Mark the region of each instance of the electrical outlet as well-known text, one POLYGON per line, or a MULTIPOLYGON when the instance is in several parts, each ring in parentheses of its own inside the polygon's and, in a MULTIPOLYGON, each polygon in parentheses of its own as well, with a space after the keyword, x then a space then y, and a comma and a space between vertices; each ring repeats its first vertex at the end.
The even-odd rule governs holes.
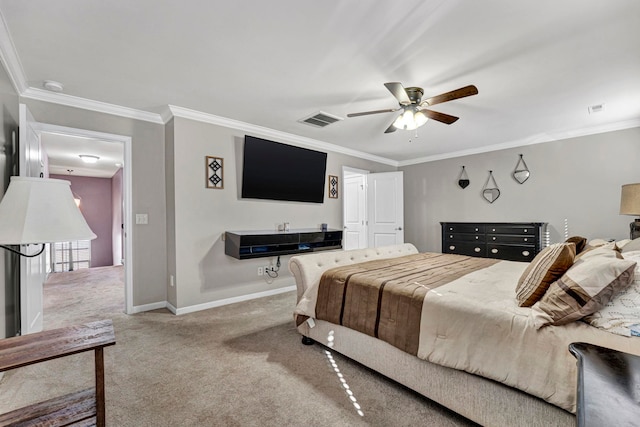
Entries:
POLYGON ((258 276, 260 276, 264 275, 264 267, 258 267, 258 276))

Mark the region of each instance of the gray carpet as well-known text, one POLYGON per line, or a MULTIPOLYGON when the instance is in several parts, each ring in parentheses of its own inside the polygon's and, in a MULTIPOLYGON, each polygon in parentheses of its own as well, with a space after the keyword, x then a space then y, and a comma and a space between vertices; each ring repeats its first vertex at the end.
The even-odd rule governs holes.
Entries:
MULTIPOLYGON (((335 353, 330 355, 347 385, 338 377, 325 348, 319 345, 303 346, 291 320, 296 294, 292 292, 179 316, 160 310, 132 315, 124 315, 122 267, 105 267, 51 275, 45 287, 45 330, 109 317, 114 321, 117 345, 105 349, 107 409, 108 426, 468 426, 472 423, 366 368, 335 353)), ((93 385, 93 353, 84 353, 7 372, 0 385, 0 412, 93 385)))

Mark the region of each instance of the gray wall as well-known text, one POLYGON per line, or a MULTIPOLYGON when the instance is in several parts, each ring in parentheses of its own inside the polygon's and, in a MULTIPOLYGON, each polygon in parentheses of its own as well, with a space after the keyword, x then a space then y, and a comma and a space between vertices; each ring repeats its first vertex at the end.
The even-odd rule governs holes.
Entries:
MULTIPOLYGON (((4 68, 0 64, 0 104, 2 111, 0 118, 0 199, 9 184, 10 177, 12 173, 13 158, 12 154, 14 149, 12 141, 14 132, 17 141, 18 123, 18 96, 4 68)), ((15 257, 8 252, 0 249, 0 296, 0 338, 16 335, 17 327, 15 316, 15 306, 17 275, 12 274, 12 271, 18 271, 17 267, 13 270, 11 266, 15 257)))
POLYGON ((564 219, 568 220, 569 234, 593 238, 612 238, 617 240, 629 237, 629 224, 634 217, 619 215, 621 184, 640 182, 640 127, 625 130, 563 140, 401 167, 404 172, 405 194, 405 218, 406 240, 415 244, 422 251, 441 251, 441 235, 439 221, 532 221, 549 222, 551 243, 560 241, 564 235, 564 219), (492 170, 502 195, 492 204, 488 203, 480 194, 490 171, 492 170), (532 175, 523 185, 517 183, 511 176, 519 157, 522 153, 532 175), (471 183, 464 191, 456 183, 463 164, 467 170, 471 183))
MULTIPOLYGON (((252 200, 240 199, 242 147, 245 132, 177 117, 173 121, 174 141, 167 144, 167 169, 173 167, 173 171, 167 173, 167 180, 173 182, 174 188, 168 185, 167 194, 173 194, 174 200, 167 200, 167 218, 174 218, 174 224, 168 224, 169 254, 175 253, 175 270, 168 272, 175 275, 177 284, 176 308, 183 308, 258 292, 271 291, 295 284, 287 269, 288 257, 281 257, 280 277, 270 282, 257 275, 257 267, 276 262, 275 257, 249 260, 238 260, 225 255, 222 236, 225 231, 242 230, 275 230, 277 225, 286 221, 290 222, 292 229, 319 227, 321 223, 328 223, 330 228, 342 228, 342 198, 332 199, 326 198, 323 204, 252 200), (205 159, 206 155, 224 158, 224 189, 205 189, 205 159), (174 179, 168 180, 171 173, 174 179)), ((378 172, 396 170, 394 167, 335 153, 328 152, 326 174, 342 176, 342 165, 378 172)), ((273 140, 273 138, 258 134, 251 135, 273 140)), ((289 143, 285 139, 276 142, 289 143)))
POLYGON ((128 136, 132 136, 132 213, 148 213, 148 225, 132 225, 133 267, 133 306, 139 306, 166 301, 166 253, 165 178, 164 125, 131 119, 49 103, 27 99, 20 100, 28 106, 37 122, 128 136))

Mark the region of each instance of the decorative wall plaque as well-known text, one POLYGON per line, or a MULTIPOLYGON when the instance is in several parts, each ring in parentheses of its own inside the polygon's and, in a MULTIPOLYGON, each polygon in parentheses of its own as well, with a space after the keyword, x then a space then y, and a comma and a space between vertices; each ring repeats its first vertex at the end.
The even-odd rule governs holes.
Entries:
POLYGON ((513 177, 518 183, 523 184, 530 176, 530 172, 523 158, 521 153, 519 160, 512 174, 513 177))
POLYGON ((223 172, 223 158, 216 157, 212 156, 206 156, 205 160, 206 174, 206 188, 219 189, 224 189, 223 172))
POLYGON ((330 175, 328 176, 329 180, 329 193, 328 197, 330 198, 337 199, 338 197, 338 176, 330 175))
POLYGON ((483 189, 482 196, 490 203, 492 203, 500 197, 500 191, 490 169, 489 175, 483 189))
POLYGON ((465 166, 462 166, 462 170, 459 177, 458 181, 458 185, 463 189, 465 189, 470 183, 467 173, 465 169, 465 166))

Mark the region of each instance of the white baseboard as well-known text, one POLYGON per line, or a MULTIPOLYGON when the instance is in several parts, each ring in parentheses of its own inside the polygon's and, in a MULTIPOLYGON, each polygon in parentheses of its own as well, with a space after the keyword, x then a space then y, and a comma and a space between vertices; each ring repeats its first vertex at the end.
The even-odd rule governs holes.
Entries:
POLYGON ((181 308, 177 308, 168 302, 166 301, 138 306, 133 306, 133 314, 163 308, 170 310, 173 314, 178 315, 186 314, 203 310, 222 306, 235 303, 279 294, 296 290, 296 285, 286 287, 239 296, 190 306, 181 308))
POLYGON ((131 314, 134 314, 148 311, 160 309, 164 308, 168 308, 167 305, 168 303, 165 301, 161 301, 163 302, 159 302, 148 304, 138 306, 134 306, 131 314))

